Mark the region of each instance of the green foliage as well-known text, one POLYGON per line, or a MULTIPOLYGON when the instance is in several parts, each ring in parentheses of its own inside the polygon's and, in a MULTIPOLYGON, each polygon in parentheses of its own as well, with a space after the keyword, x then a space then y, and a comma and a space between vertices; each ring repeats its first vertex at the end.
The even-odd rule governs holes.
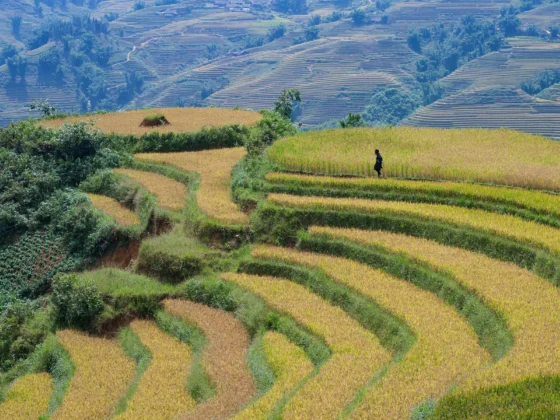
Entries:
POLYGON ((286 89, 282 91, 280 96, 274 105, 274 111, 287 120, 291 120, 294 107, 296 104, 301 103, 301 95, 299 89, 286 89))
POLYGON ((412 93, 395 88, 386 88, 373 95, 368 106, 367 106, 363 115, 365 121, 370 125, 394 125, 403 119, 411 115, 421 104, 420 99, 412 93))
POLYGON ((426 420, 430 419, 434 412, 436 405, 436 401, 430 399, 423 402, 416 407, 414 409, 411 416, 411 420, 426 420))
POLYGON ((362 25, 366 22, 367 16, 364 10, 360 9, 355 9, 350 13, 350 17, 352 20, 353 24, 358 26, 362 25))
POLYGON ((446 396, 438 403, 433 414, 429 419, 454 419, 489 419, 504 420, 516 418, 533 419, 556 419, 560 411, 560 376, 544 376, 539 378, 533 378, 507 385, 493 387, 476 391, 466 394, 458 394, 446 396))
POLYGON ((286 31, 286 28, 284 24, 280 24, 273 27, 268 30, 267 37, 269 41, 270 42, 280 38, 284 36, 286 31))
POLYGON ((17 363, 26 359, 45 338, 53 326, 51 319, 46 311, 41 308, 39 302, 21 301, 17 301, 8 305, 0 314, 0 361, 2 362, 0 366, 0 371, 5 371, 11 368, 17 363))
POLYGON ((275 0, 271 3, 275 9, 281 12, 292 14, 303 14, 307 11, 307 7, 306 0, 275 0))
POLYGON ((79 275, 76 280, 76 286, 92 289, 103 297, 103 301, 113 309, 113 317, 121 315, 148 316, 153 317, 158 310, 161 309, 160 301, 175 294, 175 288, 172 286, 142 275, 135 274, 128 271, 111 268, 105 268, 97 270, 86 272, 79 275))
POLYGON ((57 273, 73 271, 79 268, 81 264, 80 259, 70 255, 62 236, 49 232, 38 231, 25 233, 12 243, 0 244, 0 295, 6 300, 0 299, 0 313, 7 304, 18 298, 36 298, 48 288, 50 281, 57 273), (10 295, 14 299, 9 299, 10 295))
POLYGON ((193 350, 193 357, 186 386, 194 400, 198 403, 202 402, 211 398, 216 394, 215 388, 207 374, 203 361, 204 349, 207 344, 206 339, 203 334, 197 327, 175 317, 165 312, 159 311, 156 316, 156 321, 158 325, 162 330, 186 344, 193 350))
POLYGON ((31 104, 29 105, 29 109, 32 111, 36 111, 40 112, 42 117, 48 117, 52 116, 56 114, 57 110, 54 106, 50 105, 48 98, 47 100, 33 100, 31 104))
POLYGON ((21 25, 23 19, 21 15, 15 15, 10 18, 11 24, 11 29, 12 33, 15 37, 20 35, 21 25))
POLYGON ((361 114, 357 114, 349 113, 347 117, 344 119, 339 121, 341 128, 353 128, 360 127, 364 125, 361 114))
POLYGON ((141 125, 149 126, 151 127, 156 126, 160 126, 164 125, 169 124, 164 114, 160 113, 156 113, 158 114, 154 114, 146 116, 143 120, 141 125))
POLYGON ((58 325, 79 328, 85 330, 92 330, 95 326, 104 308, 102 297, 98 290, 94 286, 87 284, 80 284, 76 275, 59 275, 53 281, 53 288, 51 298, 51 302, 53 309, 53 314, 58 325))
POLYGON ((134 360, 136 364, 136 374, 134 378, 131 382, 124 396, 120 398, 115 408, 115 414, 118 415, 126 411, 128 402, 136 391, 142 376, 150 364, 152 359, 152 353, 144 346, 139 338, 131 329, 127 327, 120 330, 119 335, 119 342, 128 357, 134 360))
POLYGON ((527 80, 521 83, 521 88, 527 93, 531 95, 535 95, 557 83, 560 83, 560 69, 549 69, 536 74, 527 80))
POLYGON ((262 154, 267 146, 271 145, 275 141, 283 137, 295 135, 297 131, 293 124, 280 113, 271 111, 262 111, 263 117, 247 138, 245 142, 249 157, 256 157, 262 154))

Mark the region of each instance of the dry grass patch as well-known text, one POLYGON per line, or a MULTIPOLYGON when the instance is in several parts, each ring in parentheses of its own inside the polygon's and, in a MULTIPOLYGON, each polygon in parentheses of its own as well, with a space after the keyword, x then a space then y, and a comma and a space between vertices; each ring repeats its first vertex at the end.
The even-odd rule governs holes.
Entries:
POLYGON ((187 195, 187 188, 184 184, 159 174, 131 169, 120 168, 114 170, 115 173, 129 177, 141 184, 143 186, 158 199, 158 205, 163 208, 175 211, 180 211, 184 208, 187 195))
POLYGON ((244 224, 248 223, 248 216, 240 211, 231 198, 231 172, 233 168, 246 154, 245 148, 238 148, 220 149, 192 152, 168 153, 142 153, 134 156, 138 159, 144 161, 168 164, 185 171, 199 173, 201 177, 201 184, 196 194, 198 206, 207 216, 225 223, 244 224))
POLYGON ((251 405, 234 417, 234 420, 257 420, 268 418, 278 403, 284 396, 294 388, 313 371, 314 366, 302 349, 288 340, 284 335, 270 331, 263 336, 263 347, 268 362, 276 378, 274 385, 268 392, 251 405))
POLYGON ((47 412, 51 396, 54 390, 54 386, 52 378, 48 373, 40 373, 27 375, 15 381, 7 394, 5 399, 0 405, 0 420, 29 419, 36 419, 47 412))
POLYGON ((182 415, 182 419, 220 419, 229 417, 250 401, 256 391, 254 382, 246 360, 250 339, 242 324, 229 313, 192 302, 176 300, 166 300, 164 304, 167 312, 188 322, 193 323, 203 331, 208 343, 204 351, 203 361, 209 376, 216 387, 216 397, 196 406, 195 409, 182 415))
POLYGON ((383 178, 356 178, 301 175, 285 173, 272 173, 267 175, 266 179, 271 182, 306 187, 313 187, 347 189, 353 189, 367 191, 394 191, 408 193, 419 193, 436 194, 455 197, 466 197, 472 199, 487 200, 515 205, 542 213, 558 216, 560 215, 560 195, 549 194, 544 192, 527 190, 518 188, 510 188, 445 181, 440 182, 399 180, 383 178))
POLYGON ((136 214, 119 203, 118 201, 106 196, 92 194, 88 194, 88 196, 94 206, 108 215, 114 218, 117 223, 122 226, 127 226, 139 224, 140 220, 136 214))
POLYGON ((117 342, 101 338, 92 337, 80 332, 69 330, 57 331, 57 338, 70 356, 75 367, 75 372, 61 406, 55 413, 53 418, 62 420, 73 419, 78 420, 107 418, 111 416, 118 400, 126 391, 128 385, 134 377, 135 371, 134 363, 126 356, 117 342))
POLYGON ((391 251, 403 253, 431 266, 435 269, 452 274, 459 282, 479 295, 503 315, 514 337, 514 345, 511 351, 494 365, 469 378, 462 387, 463 391, 507 384, 530 378, 560 374, 560 364, 558 358, 560 351, 560 291, 545 280, 512 264, 494 260, 480 254, 441 245, 434 242, 418 238, 378 231, 373 232, 347 229, 313 228, 312 233, 323 233, 352 240, 365 244, 379 245, 391 251))
POLYGON ((121 415, 116 418, 120 420, 151 419, 170 419, 195 407, 195 402, 185 388, 192 359, 190 348, 176 339, 162 332, 153 322, 137 320, 131 323, 131 328, 139 337, 141 341, 152 353, 152 360, 150 365, 142 376, 137 390, 127 405, 127 410, 121 415))
POLYGON ((154 109, 127 111, 88 116, 80 116, 61 119, 42 121, 38 124, 50 128, 56 128, 65 123, 74 123, 82 121, 88 121, 95 122, 95 127, 106 133, 141 136, 144 134, 153 132, 166 133, 172 132, 177 133, 197 132, 204 127, 218 127, 231 124, 244 125, 255 125, 263 116, 259 113, 250 111, 214 108, 159 108, 154 109), (163 114, 170 124, 156 127, 140 127, 141 123, 145 118, 157 114, 163 114))
POLYGON ((478 337, 465 319, 433 294, 418 288, 408 282, 391 276, 381 271, 347 259, 277 247, 261 246, 254 249, 253 256, 258 258, 273 259, 320 269, 334 280, 353 289, 375 301, 408 324, 412 329, 417 339, 402 361, 388 372, 365 396, 363 401, 352 414, 351 418, 371 418, 400 419, 409 417, 411 408, 429 398, 437 399, 443 395, 449 387, 480 369, 484 364, 490 362, 490 357, 478 344, 478 337))
POLYGON ((510 215, 497 214, 482 210, 443 205, 375 200, 296 196, 281 194, 269 194, 269 200, 275 204, 307 208, 324 208, 342 211, 362 211, 372 213, 376 212, 418 217, 449 223, 464 227, 472 228, 499 235, 547 249, 560 255, 560 230, 533 222, 524 220, 510 215))
POLYGON ((283 419, 336 419, 352 401, 357 392, 375 375, 384 364, 390 360, 390 356, 382 347, 377 338, 339 308, 329 304, 302 286, 288 280, 271 277, 226 273, 222 277, 258 295, 279 311, 286 313, 314 333, 323 338, 334 354, 321 368, 318 374, 309 380, 294 396, 285 407, 283 413, 283 419))
POLYGON ((271 159, 292 170, 319 174, 369 176, 374 176, 375 149, 380 149, 384 159, 384 173, 390 177, 411 177, 429 179, 444 179, 494 183, 560 191, 560 143, 543 137, 504 129, 493 130, 475 129, 448 129, 399 127, 394 128, 326 130, 307 133, 280 140, 271 147, 268 154, 271 159))

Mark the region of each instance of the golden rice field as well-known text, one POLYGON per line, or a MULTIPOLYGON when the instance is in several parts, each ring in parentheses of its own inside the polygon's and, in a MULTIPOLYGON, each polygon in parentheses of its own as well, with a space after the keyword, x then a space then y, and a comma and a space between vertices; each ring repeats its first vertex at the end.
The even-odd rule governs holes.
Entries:
POLYGON ((293 171, 330 175, 374 176, 375 150, 379 148, 384 158, 384 174, 389 177, 456 180, 484 183, 491 183, 560 191, 560 143, 546 138, 505 129, 492 130, 476 129, 450 129, 395 127, 371 129, 367 128, 315 131, 280 140, 270 147, 268 155, 273 161, 293 171))
POLYGON ((195 152, 163 153, 147 153, 135 154, 136 158, 143 161, 168 164, 185 171, 199 173, 201 179, 199 188, 196 193, 197 204, 202 211, 211 218, 225 223, 238 224, 247 224, 248 216, 239 209, 232 199, 230 182, 232 169, 246 154, 245 148, 237 148, 208 150, 195 152))
POLYGON ((258 420, 270 417, 273 410, 286 393, 291 391, 313 371, 314 366, 302 349, 288 340, 285 336, 276 332, 270 331, 263 336, 263 346, 267 360, 275 376, 276 380, 272 388, 255 402, 232 418, 235 420, 258 420))
POLYGON ((203 419, 226 418, 234 414, 250 401, 256 392, 255 384, 247 363, 246 358, 250 342, 248 334, 242 324, 232 314, 188 301, 166 300, 164 305, 167 312, 189 323, 195 324, 204 334, 208 342, 203 355, 203 363, 208 374, 216 389, 216 396, 198 405, 192 410, 180 416, 181 419, 203 419))
POLYGON ((268 198, 273 203, 286 206, 305 208, 322 208, 343 211, 361 211, 371 213, 385 213, 419 217, 426 219, 449 223, 464 227, 474 228, 531 244, 541 248, 547 249, 556 254, 560 254, 560 237, 559 230, 552 227, 521 219, 514 216, 493 213, 483 210, 458 207, 446 205, 374 200, 318 197, 304 196, 296 196, 281 194, 270 194, 268 198))
POLYGON ((361 327, 359 323, 347 315, 342 309, 332 306, 300 285, 283 279, 242 274, 227 273, 222 275, 223 279, 234 283, 255 293, 276 309, 294 318, 296 322, 307 327, 310 331, 323 338, 333 353, 331 357, 321 368, 318 374, 310 379, 288 402, 282 414, 283 419, 309 419, 313 418, 336 419, 352 401, 355 395, 390 359, 390 355, 381 345, 376 337, 361 327))
POLYGON ((82 121, 94 122, 94 126, 105 133, 110 133, 141 136, 152 132, 167 133, 171 132, 178 133, 186 133, 199 131, 204 127, 218 127, 232 124, 239 125, 255 125, 262 117, 260 113, 249 111, 218 108, 158 108, 110 113, 88 116, 80 116, 54 120, 40 121, 40 125, 50 128, 57 128, 66 123, 74 123, 82 121), (152 128, 139 126, 145 117, 159 113, 164 114, 170 124, 152 128))
POLYGON ((184 208, 187 195, 187 188, 184 184, 159 174, 155 173, 122 168, 114 169, 115 173, 131 178, 140 184, 158 199, 158 205, 163 208, 174 211, 180 211, 184 208))
POLYGON ((110 216, 121 226, 129 226, 139 224, 140 220, 136 214, 119 203, 118 201, 106 196, 91 194, 87 194, 94 207, 110 216))
POLYGON ((255 249, 252 254, 256 258, 273 259, 320 269, 326 273, 330 278, 351 288, 370 298, 401 319, 411 327, 417 339, 413 346, 396 366, 392 367, 382 379, 367 392, 362 402, 351 414, 351 418, 370 419, 376 418, 393 419, 402 419, 408 416, 410 409, 428 398, 437 399, 446 393, 449 387, 460 382, 463 378, 471 375, 490 362, 490 355, 478 345, 478 338, 470 325, 452 308, 439 299, 432 293, 420 289, 413 284, 347 259, 277 247, 261 246, 255 249))
POLYGON ((68 330, 58 331, 56 335, 61 344, 69 354, 75 367, 74 375, 62 402, 62 406, 55 412, 53 419, 68 420, 101 419, 111 416, 116 404, 127 388, 135 373, 135 366, 132 360, 127 357, 116 341, 93 337, 76 331, 68 330))
POLYGON ((142 376, 137 389, 132 398, 128 403, 126 411, 116 418, 120 420, 151 419, 161 418, 166 419, 171 419, 194 408, 195 402, 186 389, 186 384, 192 359, 190 348, 176 339, 164 333, 153 322, 137 320, 131 323, 131 328, 138 336, 143 344, 148 348, 152 355, 151 364, 142 376))
POLYGON ((518 188, 508 188, 474 184, 463 182, 462 183, 446 181, 435 182, 431 181, 416 181, 381 178, 357 178, 302 175, 286 173, 269 173, 266 178, 269 182, 295 186, 358 190, 367 191, 388 191, 400 193, 412 193, 439 194, 444 196, 461 197, 478 200, 487 200, 514 205, 549 215, 560 216, 560 195, 551 194, 543 192, 518 188))
MULTIPOLYGON (((388 232, 316 227, 309 230, 314 234, 325 234, 366 244, 382 246, 391 251, 404 254, 429 265, 435 270, 452 274, 456 280, 475 292, 502 314, 514 338, 514 346, 505 356, 494 364, 465 379, 459 390, 466 391, 507 384, 529 378, 536 378, 547 375, 560 375, 560 366, 558 359, 560 348, 560 290, 545 280, 512 264, 498 261, 476 253, 456 248, 444 246, 432 241, 388 232)), ((451 333, 449 328, 445 331, 451 333)))
POLYGON ((47 412, 50 399, 54 389, 52 377, 47 373, 40 373, 36 374, 29 374, 15 381, 8 392, 4 400, 0 405, 0 420, 29 419, 36 419, 47 412))

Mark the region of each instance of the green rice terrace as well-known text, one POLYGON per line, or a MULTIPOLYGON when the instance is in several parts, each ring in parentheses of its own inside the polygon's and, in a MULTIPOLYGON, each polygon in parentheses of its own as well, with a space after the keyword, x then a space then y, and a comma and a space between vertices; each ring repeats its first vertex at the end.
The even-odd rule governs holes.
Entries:
MULTIPOLYGON (((128 135, 78 122, 48 128, 29 120, 0 129, 0 410, 0 419, 518 419, 556 419, 560 414, 560 143, 544 137, 509 130, 390 128, 340 129, 297 134, 293 124, 273 112, 264 111, 245 125, 229 124, 205 129, 128 135), (376 147, 384 156, 383 177, 379 178, 373 169, 376 147)), ((212 113, 223 121, 233 114, 216 108, 212 113)), ((118 115, 111 115, 104 121, 119 125, 118 115)))

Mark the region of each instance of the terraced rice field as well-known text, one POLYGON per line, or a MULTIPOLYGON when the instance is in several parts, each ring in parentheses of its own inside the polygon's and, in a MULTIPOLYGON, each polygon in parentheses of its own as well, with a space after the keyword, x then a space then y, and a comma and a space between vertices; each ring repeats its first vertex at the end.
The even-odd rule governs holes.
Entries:
POLYGON ((168 164, 185 171, 199 173, 201 180, 196 195, 198 207, 209 217, 225 223, 238 224, 245 224, 249 221, 247 215, 239 210, 237 206, 232 200, 230 182, 232 169, 246 154, 245 148, 238 148, 210 150, 195 152, 165 153, 147 153, 135 154, 136 158, 142 161, 168 164))
POLYGON ((208 342, 203 358, 204 365, 211 380, 216 385, 216 397, 198 405, 180 417, 185 419, 226 418, 237 412, 242 407, 249 402, 256 392, 254 382, 246 361, 246 357, 249 345, 249 337, 242 324, 229 313, 191 302, 175 300, 166 300, 164 305, 167 312, 189 323, 193 323, 202 330, 208 342))
POLYGON ((365 419, 378 418, 397 419, 406 418, 411 408, 429 398, 436 399, 445 394, 448 388, 477 371, 489 362, 489 355, 479 346, 476 333, 456 311, 439 300, 434 294, 422 290, 408 282, 393 277, 350 260, 320 254, 310 253, 275 247, 258 247, 253 252, 253 257, 278 260, 302 265, 323 270, 328 276, 374 300, 412 327, 417 340, 401 362, 367 392, 361 404, 353 412, 350 418, 361 418, 365 419))
POLYGON ((121 226, 129 226, 139 224, 140 220, 138 216, 115 200, 109 197, 95 194, 87 194, 94 207, 102 211, 114 219, 121 226))
POLYGON ((180 211, 184 208, 187 196, 187 188, 184 184, 159 174, 151 172, 147 172, 130 169, 120 168, 113 171, 116 173, 131 178, 143 186, 158 199, 158 205, 163 208, 174 211, 180 211))
POLYGON ((53 418, 62 420, 73 419, 77 420, 107 418, 112 414, 117 402, 134 376, 134 363, 126 357, 123 351, 116 342, 105 339, 92 337, 72 330, 57 331, 57 338, 70 356, 75 367, 74 375, 62 402, 62 406, 55 412, 53 418))
POLYGON ((253 420, 268 418, 276 406, 285 395, 291 391, 313 371, 313 364, 302 349, 288 340, 284 335, 269 330, 263 337, 263 345, 267 360, 276 378, 273 388, 248 407, 232 418, 235 420, 253 420))
POLYGON ((528 209, 542 214, 560 216, 560 195, 551 194, 517 188, 507 188, 473 184, 444 181, 439 182, 402 180, 382 178, 348 178, 292 174, 288 173, 271 173, 267 175, 266 180, 272 183, 294 187, 323 188, 329 190, 349 190, 403 193, 417 193, 447 197, 456 197, 507 204, 517 207, 528 209))
POLYGON ((166 133, 170 132, 179 133, 197 132, 204 127, 218 127, 231 124, 248 125, 256 124, 261 118, 261 114, 251 111, 211 108, 159 108, 155 109, 140 110, 103 114, 86 117, 81 116, 55 120, 41 121, 40 125, 51 128, 56 128, 65 123, 73 123, 83 121, 93 121, 95 127, 106 133, 141 136, 148 133, 155 132, 166 133), (140 126, 145 116, 163 113, 171 124, 152 128, 140 126))
POLYGON ((127 410, 116 418, 122 420, 165 418, 173 418, 194 408, 195 402, 185 388, 192 359, 192 355, 189 347, 161 331, 153 322, 136 320, 131 325, 132 329, 152 354, 151 364, 142 376, 137 389, 132 398, 127 405, 127 410))
POLYGON ((313 234, 325 234, 348 239, 369 245, 380 245, 394 252, 402 253, 431 266, 434 270, 448 272, 464 285, 477 293, 503 315, 514 336, 514 346, 506 356, 490 367, 481 371, 465 380, 460 389, 465 391, 507 384, 529 378, 560 374, 560 367, 554 356, 558 351, 560 344, 560 291, 545 280, 512 264, 497 261, 482 255, 456 248, 448 247, 424 239, 378 231, 371 232, 347 229, 319 228, 311 228, 313 234))
POLYGON ((528 243, 560 255, 560 236, 558 230, 554 228, 508 215, 497 214, 482 210, 443 205, 372 200, 319 197, 304 197, 279 194, 271 194, 268 199, 273 203, 280 205, 303 208, 312 208, 327 209, 335 211, 354 211, 372 213, 381 213, 417 217, 427 220, 434 220, 459 226, 472 228, 506 237, 522 242, 528 243))
POLYGON ((46 413, 48 408, 50 399, 54 389, 52 377, 47 373, 40 373, 27 375, 15 381, 6 395, 4 400, 0 406, 0 420, 27 419, 37 418, 46 413))
POLYGON ((318 374, 308 381, 290 400, 281 414, 284 419, 305 418, 336 419, 352 401, 355 395, 389 360, 390 356, 381 346, 377 338, 368 331, 364 330, 358 323, 339 308, 332 306, 303 287, 288 280, 271 277, 262 277, 250 275, 226 273, 222 276, 224 280, 232 282, 257 294, 273 307, 293 317, 296 321, 324 339, 332 351, 332 356, 321 368, 318 374))
POLYGON ((388 177, 415 178, 438 180, 447 180, 489 183, 560 191, 560 143, 543 137, 525 134, 505 129, 493 130, 471 129, 400 128, 327 130, 302 134, 278 141, 268 150, 268 156, 275 162, 292 171, 329 175, 376 176, 373 168, 375 161, 374 149, 380 149, 384 159, 384 174, 388 177))

